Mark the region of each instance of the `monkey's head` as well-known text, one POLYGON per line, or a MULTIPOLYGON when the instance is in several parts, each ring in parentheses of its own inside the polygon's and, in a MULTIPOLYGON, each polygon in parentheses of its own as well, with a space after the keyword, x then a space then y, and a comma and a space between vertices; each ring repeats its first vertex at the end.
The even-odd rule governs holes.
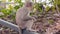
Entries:
POLYGON ((26 2, 25 5, 25 7, 29 8, 27 9, 29 10, 33 10, 33 3, 31 2, 26 2))

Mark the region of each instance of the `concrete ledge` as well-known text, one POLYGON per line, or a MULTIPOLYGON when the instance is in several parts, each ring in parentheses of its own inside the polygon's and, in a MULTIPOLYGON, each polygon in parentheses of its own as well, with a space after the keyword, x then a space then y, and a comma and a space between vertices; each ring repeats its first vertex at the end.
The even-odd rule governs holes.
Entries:
POLYGON ((0 19, 0 24, 4 26, 8 27, 18 32, 19 31, 18 27, 19 28, 18 26, 9 22, 5 21, 4 20, 0 19))

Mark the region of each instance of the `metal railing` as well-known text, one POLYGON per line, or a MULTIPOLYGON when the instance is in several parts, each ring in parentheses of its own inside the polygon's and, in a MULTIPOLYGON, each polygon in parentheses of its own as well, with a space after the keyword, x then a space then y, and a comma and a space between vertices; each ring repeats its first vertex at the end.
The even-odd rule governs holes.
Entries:
POLYGON ((8 27, 18 32, 19 31, 19 27, 16 25, 9 22, 5 21, 1 19, 0 20, 0 24, 4 26, 8 27))

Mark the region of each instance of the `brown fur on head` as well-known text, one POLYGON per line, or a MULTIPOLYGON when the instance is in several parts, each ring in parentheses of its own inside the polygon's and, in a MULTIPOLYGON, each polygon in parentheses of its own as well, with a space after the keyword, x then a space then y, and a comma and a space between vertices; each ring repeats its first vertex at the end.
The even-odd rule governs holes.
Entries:
POLYGON ((32 3, 33 2, 27 2, 25 6, 28 7, 34 6, 32 4, 32 3))
POLYGON ((30 0, 26 0, 25 5, 26 7, 30 7, 34 5, 33 4, 30 0))
POLYGON ((27 9, 31 11, 32 9, 33 11, 33 3, 29 1, 27 1, 24 6, 28 8, 27 9))

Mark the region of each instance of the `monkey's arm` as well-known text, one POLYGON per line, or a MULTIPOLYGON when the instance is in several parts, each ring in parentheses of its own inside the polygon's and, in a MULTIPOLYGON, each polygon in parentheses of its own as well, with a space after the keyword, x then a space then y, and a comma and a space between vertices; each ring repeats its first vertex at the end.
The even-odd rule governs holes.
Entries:
POLYGON ((32 17, 26 16, 26 18, 25 16, 23 20, 26 21, 34 19, 32 17))
POLYGON ((35 20, 35 17, 31 16, 30 15, 26 13, 23 20, 26 21, 31 20, 35 20))

